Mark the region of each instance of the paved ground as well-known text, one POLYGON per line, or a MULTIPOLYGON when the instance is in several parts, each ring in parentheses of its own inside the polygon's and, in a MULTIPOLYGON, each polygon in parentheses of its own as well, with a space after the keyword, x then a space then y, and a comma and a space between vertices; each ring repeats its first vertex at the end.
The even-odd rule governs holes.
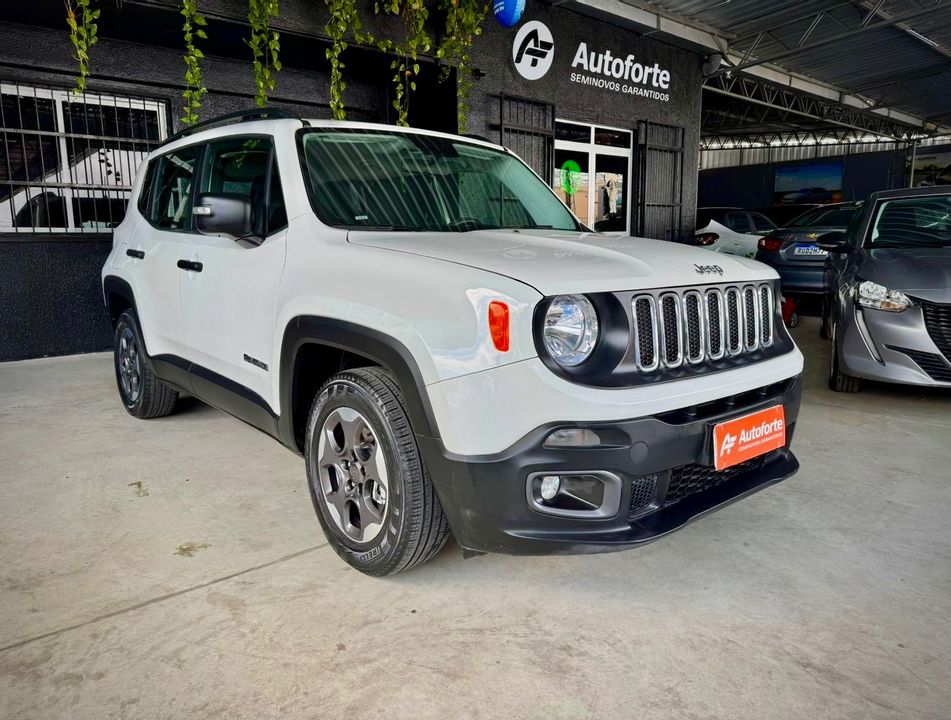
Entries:
POLYGON ((809 358, 807 392, 795 443, 804 468, 798 476, 639 551, 582 558, 482 557, 464 561, 454 545, 422 569, 390 580, 373 580, 348 569, 325 544, 311 509, 300 460, 263 435, 210 408, 194 403, 164 421, 135 422, 118 405, 109 356, 101 355, 0 364, 0 716, 7 718, 546 718, 902 718, 949 718, 951 704, 951 395, 881 387, 856 396, 833 395, 823 385, 827 349, 810 321, 797 335, 809 358))

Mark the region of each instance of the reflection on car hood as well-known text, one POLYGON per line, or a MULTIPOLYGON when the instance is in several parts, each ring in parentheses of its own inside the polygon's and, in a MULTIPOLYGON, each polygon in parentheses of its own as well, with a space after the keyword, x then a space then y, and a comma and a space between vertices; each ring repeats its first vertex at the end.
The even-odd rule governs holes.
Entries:
POLYGON ((777 277, 775 271, 762 263, 736 256, 730 256, 678 243, 629 237, 615 237, 589 233, 542 230, 487 230, 462 233, 437 233, 350 231, 348 241, 353 243, 430 257, 485 270, 519 280, 547 295, 685 286, 770 279, 777 277), (722 270, 722 274, 713 268, 700 272, 697 267, 713 266, 722 270))
POLYGON ((857 275, 862 279, 876 282, 890 289, 896 289, 918 297, 936 302, 951 302, 951 248, 923 248, 866 248, 862 250, 862 258, 857 269, 857 275))

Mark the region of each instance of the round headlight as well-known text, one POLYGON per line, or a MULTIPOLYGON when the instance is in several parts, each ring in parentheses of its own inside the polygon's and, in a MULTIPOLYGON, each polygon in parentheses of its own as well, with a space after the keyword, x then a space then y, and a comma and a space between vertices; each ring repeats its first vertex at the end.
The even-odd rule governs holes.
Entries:
POLYGON ((598 338, 599 331, 597 314, 591 302, 585 296, 579 295, 556 296, 550 304, 545 315, 543 334, 544 345, 551 356, 558 364, 568 367, 579 365, 590 357, 598 338))

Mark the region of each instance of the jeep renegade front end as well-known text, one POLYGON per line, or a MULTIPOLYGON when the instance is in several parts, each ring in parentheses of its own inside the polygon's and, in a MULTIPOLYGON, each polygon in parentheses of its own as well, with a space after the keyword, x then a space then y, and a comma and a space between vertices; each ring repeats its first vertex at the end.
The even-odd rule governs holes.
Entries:
POLYGON ((190 393, 272 435, 303 456, 313 504, 327 538, 343 559, 364 572, 381 576, 406 569, 433 557, 451 533, 466 551, 518 553, 591 552, 634 547, 793 474, 799 465, 789 448, 799 408, 802 358, 781 322, 777 274, 763 264, 674 243, 597 235, 586 230, 543 181, 510 151, 480 140, 387 126, 292 119, 270 110, 221 119, 172 138, 150 156, 136 179, 131 205, 103 270, 104 296, 115 326, 116 375, 122 403, 140 419, 170 414, 180 393, 190 393))

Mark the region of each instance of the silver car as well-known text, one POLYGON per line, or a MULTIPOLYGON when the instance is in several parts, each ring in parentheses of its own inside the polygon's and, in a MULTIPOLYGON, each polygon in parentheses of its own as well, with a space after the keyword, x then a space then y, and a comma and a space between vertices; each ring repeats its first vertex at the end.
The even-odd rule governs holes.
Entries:
POLYGON ((951 186, 882 191, 871 195, 845 231, 822 234, 817 245, 830 253, 826 269, 826 298, 823 309, 823 335, 832 339, 829 387, 838 392, 857 392, 863 378, 905 384, 951 387, 951 186))

